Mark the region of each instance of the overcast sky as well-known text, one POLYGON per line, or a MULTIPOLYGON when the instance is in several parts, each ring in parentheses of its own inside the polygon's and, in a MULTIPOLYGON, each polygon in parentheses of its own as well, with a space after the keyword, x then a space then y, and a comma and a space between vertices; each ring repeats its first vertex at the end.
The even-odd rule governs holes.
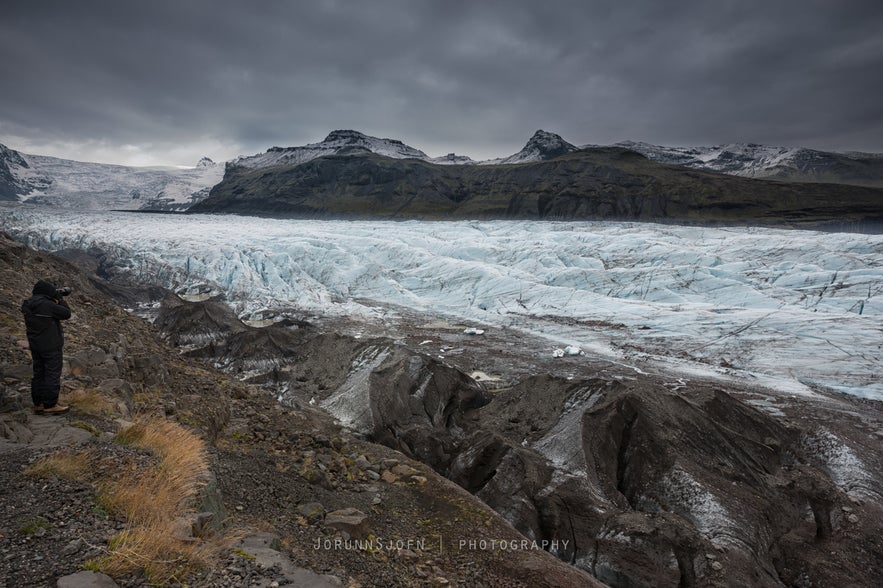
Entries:
POLYGON ((710 145, 732 142, 883 152, 883 0, 631 0, 627 1, 551 0, 406 0, 238 1, 227 0, 75 1, 13 0, 4 3, 0 25, 0 143, 27 153, 133 165, 166 164, 194 165, 203 154, 219 161, 276 147, 319 142, 333 129, 355 129, 374 136, 396 138, 433 156, 454 152, 482 159, 515 154, 538 128, 557 133, 575 145, 604 144, 630 139, 665 145, 710 145))

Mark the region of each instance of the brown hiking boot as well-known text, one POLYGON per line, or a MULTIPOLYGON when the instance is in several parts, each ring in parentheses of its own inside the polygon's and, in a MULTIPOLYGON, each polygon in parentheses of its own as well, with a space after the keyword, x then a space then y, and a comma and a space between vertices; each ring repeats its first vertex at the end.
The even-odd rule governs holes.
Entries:
POLYGON ((42 403, 34 406, 32 410, 34 414, 42 414, 45 410, 42 404, 42 403))
POLYGON ((69 411, 69 406, 56 405, 49 408, 43 408, 43 414, 61 414, 65 413, 69 411))

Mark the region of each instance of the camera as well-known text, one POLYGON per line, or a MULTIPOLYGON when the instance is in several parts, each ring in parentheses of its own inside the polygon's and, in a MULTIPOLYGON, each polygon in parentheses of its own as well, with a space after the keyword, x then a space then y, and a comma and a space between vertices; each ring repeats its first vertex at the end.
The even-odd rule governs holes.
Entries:
POLYGON ((58 289, 57 290, 57 294, 60 296, 67 296, 71 294, 72 292, 72 288, 68 287, 63 287, 58 289))

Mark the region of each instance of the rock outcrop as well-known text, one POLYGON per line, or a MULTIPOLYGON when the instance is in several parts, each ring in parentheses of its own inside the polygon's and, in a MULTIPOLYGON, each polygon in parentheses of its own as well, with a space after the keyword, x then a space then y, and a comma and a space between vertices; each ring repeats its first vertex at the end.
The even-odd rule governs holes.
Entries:
POLYGON ((0 144, 0 202, 5 201, 9 201, 16 202, 25 189, 13 173, 11 166, 15 168, 28 168, 27 163, 18 152, 0 144))

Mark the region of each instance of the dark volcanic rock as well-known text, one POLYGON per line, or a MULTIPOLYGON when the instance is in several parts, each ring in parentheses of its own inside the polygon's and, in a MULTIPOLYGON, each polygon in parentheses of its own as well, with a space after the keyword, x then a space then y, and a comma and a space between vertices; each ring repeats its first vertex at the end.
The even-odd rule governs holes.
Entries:
MULTIPOLYGON (((603 377, 567 379, 544 375, 525 378, 511 387, 489 391, 451 365, 386 338, 358 338, 304 329, 292 343, 288 366, 274 376, 298 405, 320 406, 352 430, 424 462, 490 505, 528 538, 545 543, 554 554, 613 586, 788 586, 807 576, 824 586, 851 581, 870 586, 883 581, 879 571, 860 563, 883 553, 883 546, 874 535, 875 521, 883 520, 883 461, 873 441, 848 421, 834 429, 846 413, 818 405, 789 419, 755 409, 731 391, 712 384, 695 383, 675 393, 654 377, 603 377)), ((213 343, 231 357, 257 350, 248 346, 233 347, 228 343, 246 332, 228 319, 225 340, 213 343)), ((189 313, 210 312, 214 303, 195 303, 189 313)))
POLYGON ((299 399, 316 402, 347 425, 375 440, 431 465, 441 471, 445 471, 453 455, 455 441, 463 424, 461 420, 466 412, 488 403, 488 397, 483 388, 465 374, 430 357, 415 353, 386 339, 361 340, 335 335, 322 335, 306 342, 298 351, 299 356, 293 369, 291 387, 299 399))
MULTIPOLYGON (((822 567, 818 559, 828 543, 859 554, 859 545, 869 540, 867 528, 855 534, 848 528, 840 508, 856 501, 855 487, 837 483, 837 467, 806 439, 817 425, 802 423, 800 428, 758 410, 719 388, 700 384, 676 393, 651 379, 624 381, 601 379, 574 381, 546 376, 529 378, 509 389, 490 394, 453 368, 383 340, 363 341, 328 334, 305 343, 293 368, 292 388, 299 398, 312 398, 347 425, 372 438, 422 460, 486 502, 529 538, 556 542, 555 554, 614 586, 680 586, 725 585, 781 586, 799 570, 813 569, 814 577, 836 583, 843 578, 836 566, 822 567)), ((871 499, 873 517, 880 516, 880 463, 858 493, 871 499)), ((876 571, 859 567, 853 572, 872 585, 882 579, 876 571)), ((838 456, 850 451, 851 440, 835 435, 838 456)))
POLYGON ((164 298, 154 324, 177 346, 187 347, 186 356, 206 359, 233 372, 267 372, 279 368, 292 361, 296 354, 296 350, 310 330, 310 324, 288 320, 261 328, 245 325, 225 303, 218 300, 187 302, 173 294, 164 298))
POLYGON ((199 302, 187 302, 174 295, 170 295, 162 301, 160 311, 153 323, 166 334, 175 345, 204 345, 209 343, 222 341, 229 335, 246 331, 247 327, 225 303, 214 300, 199 302))

